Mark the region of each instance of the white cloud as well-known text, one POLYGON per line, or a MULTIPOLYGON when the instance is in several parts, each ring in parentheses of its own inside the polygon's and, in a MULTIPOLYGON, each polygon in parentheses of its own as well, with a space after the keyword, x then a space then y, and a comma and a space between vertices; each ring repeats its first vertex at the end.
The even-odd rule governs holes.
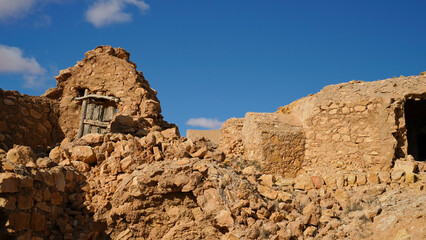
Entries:
POLYGON ((224 122, 220 122, 218 119, 202 118, 191 118, 185 123, 188 125, 193 126, 206 128, 211 129, 217 129, 221 128, 224 122))
POLYGON ((142 13, 149 10, 150 6, 142 0, 97 0, 86 12, 86 19, 96 27, 100 27, 116 23, 128 22, 132 20, 132 17, 130 13, 124 11, 127 5, 133 5, 137 7, 142 13))
POLYGON ((11 18, 18 18, 23 16, 27 14, 29 11, 34 5, 36 1, 37 0, 0 0, 0 20, 3 20, 11 18))
POLYGON ((25 80, 25 87, 31 87, 39 85, 39 79, 46 73, 46 69, 40 66, 34 57, 24 57, 22 50, 16 47, 12 47, 0 44, 0 74, 4 73, 5 74, 15 73, 16 74, 22 74, 25 80))

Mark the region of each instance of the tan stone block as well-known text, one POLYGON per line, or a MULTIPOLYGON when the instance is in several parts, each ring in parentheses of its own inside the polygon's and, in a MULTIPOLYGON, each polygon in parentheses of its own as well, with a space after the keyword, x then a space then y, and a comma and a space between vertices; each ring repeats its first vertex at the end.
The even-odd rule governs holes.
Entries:
POLYGON ((333 176, 328 175, 324 177, 324 180, 327 187, 334 188, 337 186, 336 183, 336 178, 333 176))
POLYGON ((104 139, 104 135, 103 134, 95 133, 89 133, 91 134, 87 134, 82 137, 83 140, 88 141, 86 142, 90 145, 98 145, 102 143, 104 139))
POLYGON ((45 171, 43 172, 41 172, 43 177, 44 183, 48 186, 54 186, 55 184, 54 176, 49 172, 45 171))
POLYGON ((263 196, 273 200, 277 198, 278 192, 271 188, 266 186, 260 185, 258 185, 257 189, 259 193, 263 196))
POLYGON ((33 188, 33 178, 28 176, 21 176, 19 177, 20 187, 27 188, 33 188))
POLYGON ((45 216, 39 213, 35 212, 34 211, 31 215, 31 221, 30 226, 31 224, 31 230, 36 231, 41 231, 45 230, 45 226, 46 218, 45 216))
POLYGON ((132 163, 132 157, 130 156, 128 156, 126 157, 120 161, 121 170, 124 171, 126 171, 132 163))
POLYGON ((50 151, 49 156, 49 158, 56 162, 57 163, 58 163, 64 158, 65 154, 65 150, 58 146, 54 148, 50 151))
POLYGON ((248 175, 252 175, 256 174, 257 171, 255 167, 254 166, 251 166, 244 168, 242 171, 243 174, 248 175))
POLYGON ((405 183, 412 183, 416 182, 416 174, 412 173, 406 173, 405 178, 405 183))
POLYGON ((346 209, 349 205, 350 207, 350 197, 348 193, 343 189, 337 189, 334 193, 333 195, 336 200, 343 209, 346 209))
POLYGON ((391 173, 391 180, 394 182, 400 181, 403 177, 405 174, 406 173, 402 170, 393 170, 391 173))
POLYGON ((92 148, 88 146, 76 146, 71 149, 70 150, 71 156, 71 160, 74 161, 81 161, 88 164, 92 164, 96 163, 96 156, 92 148))
POLYGON ((31 196, 19 195, 18 198, 18 208, 23 210, 27 210, 32 208, 34 203, 32 198, 31 196))
POLYGON ((21 231, 26 230, 29 228, 30 216, 28 213, 19 212, 9 213, 9 220, 10 228, 17 232, 21 231))
POLYGON ((417 171, 417 167, 418 167, 417 163, 413 161, 407 161, 397 160, 395 161, 394 170, 402 170, 406 173, 415 173, 417 171))
POLYGON ((56 192, 51 193, 51 200, 50 198, 51 204, 55 205, 59 205, 63 202, 63 198, 59 192, 55 191, 56 192))
POLYGON ((356 175, 354 174, 347 174, 346 177, 348 185, 349 186, 355 186, 356 184, 356 175))
POLYGON ((269 220, 270 220, 275 223, 281 222, 285 217, 283 213, 275 212, 273 212, 269 218, 269 220))
POLYGON ((369 173, 367 176, 367 182, 370 184, 379 184, 380 182, 378 175, 374 173, 369 173))
POLYGON ((201 148, 194 153, 191 154, 192 157, 198 158, 202 158, 207 154, 208 150, 206 147, 203 147, 201 148))
POLYGON ((383 172, 379 172, 378 175, 378 176, 380 180, 380 182, 385 183, 389 183, 391 182, 390 173, 386 171, 381 171, 383 172))
POLYGON ((295 183, 294 187, 297 189, 306 190, 313 189, 314 187, 314 183, 312 181, 311 177, 306 175, 302 175, 295 178, 295 183))
POLYGON ((360 105, 357 106, 356 107, 355 105, 354 110, 358 112, 362 112, 362 111, 366 110, 366 106, 360 105))
POLYGON ((278 192, 277 198, 279 201, 286 202, 290 201, 291 203, 292 195, 290 193, 284 192, 278 192))
POLYGON ((8 210, 12 210, 12 211, 16 209, 16 198, 10 196, 8 197, 0 197, 0 208, 3 208, 8 210))
POLYGON ((364 174, 358 174, 357 177, 357 185, 361 186, 366 184, 367 182, 367 176, 364 174))
POLYGON ((11 193, 18 192, 18 181, 16 177, 13 173, 5 172, 7 173, 0 173, 0 193, 11 193))
POLYGON ((71 163, 78 171, 83 172, 88 172, 90 169, 90 165, 87 164, 87 163, 79 161, 71 161, 71 163))
POLYGON ((275 180, 274 176, 270 174, 265 174, 267 175, 263 175, 260 177, 258 179, 262 185, 269 187, 273 187, 275 180))
POLYGON ((234 221, 232 217, 232 215, 230 211, 226 210, 221 210, 215 217, 214 219, 216 223, 219 227, 226 228, 230 229, 231 228, 233 227, 234 221))
POLYGON ((204 217, 204 215, 200 207, 198 207, 191 209, 191 210, 195 220, 197 221, 201 221, 204 217))
POLYGON ((158 161, 162 160, 164 158, 162 153, 159 148, 160 147, 154 146, 153 148, 153 152, 155 160, 158 161))
POLYGON ((347 186, 347 180, 343 174, 340 174, 336 176, 336 185, 338 188, 342 188, 346 186, 347 186))
POLYGON ((47 202, 39 202, 36 204, 36 208, 37 208, 44 211, 48 213, 51 213, 52 212, 52 208, 45 203, 47 202))
POLYGON ((17 145, 13 147, 15 148, 10 149, 7 154, 7 160, 15 164, 26 164, 30 161, 34 161, 35 159, 35 155, 31 148, 27 146, 23 146, 17 145))

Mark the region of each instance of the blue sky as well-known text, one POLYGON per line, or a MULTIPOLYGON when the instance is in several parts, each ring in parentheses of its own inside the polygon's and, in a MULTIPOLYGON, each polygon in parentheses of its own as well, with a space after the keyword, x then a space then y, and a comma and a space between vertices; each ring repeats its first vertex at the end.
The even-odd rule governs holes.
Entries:
POLYGON ((371 81, 403 75, 416 75, 426 70, 426 0, 397 1, 393 0, 320 1, 288 0, 274 1, 234 0, 230 1, 174 0, 0 0, 0 88, 33 95, 40 95, 47 89, 56 85, 54 78, 60 70, 72 66, 84 57, 83 53, 100 45, 123 47, 131 53, 131 60, 135 62, 158 94, 166 121, 177 123, 184 136, 187 128, 206 129, 198 126, 189 126, 186 122, 211 128, 218 127, 220 123, 232 117, 243 117, 246 112, 274 112, 277 108, 309 94, 318 92, 323 86, 354 80, 371 81))

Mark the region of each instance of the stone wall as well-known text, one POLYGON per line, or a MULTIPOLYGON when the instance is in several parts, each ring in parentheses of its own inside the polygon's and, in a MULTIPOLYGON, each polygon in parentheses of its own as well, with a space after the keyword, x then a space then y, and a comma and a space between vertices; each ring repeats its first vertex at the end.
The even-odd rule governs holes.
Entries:
MULTIPOLYGON (((348 83, 327 86, 318 93, 301 99, 279 109, 276 113, 262 114, 248 113, 244 119, 235 120, 231 119, 226 122, 221 131, 221 143, 219 147, 230 156, 238 156, 246 160, 259 162, 265 172, 271 172, 267 162, 272 166, 281 163, 279 168, 282 173, 295 174, 297 168, 309 171, 313 169, 344 169, 348 171, 387 171, 391 169, 396 159, 405 157, 410 154, 408 149, 405 101, 426 101, 426 74, 416 76, 395 78, 373 82, 352 81, 348 83), (244 151, 235 152, 236 146, 244 151)), ((418 123, 426 114, 422 113, 417 116, 419 120, 412 124, 414 130, 423 128, 418 123)), ((417 144, 412 140, 410 144, 417 144)))
POLYGON ((231 118, 226 121, 223 125, 220 131, 220 137, 219 148, 229 157, 236 156, 240 156, 244 154, 244 147, 242 141, 242 131, 244 123, 244 118, 231 118))
POLYGON ((249 161, 258 160, 262 169, 266 173, 279 173, 288 177, 292 177, 296 175, 301 166, 303 159, 305 143, 305 136, 299 122, 288 118, 284 115, 265 113, 247 113, 244 120, 244 125, 242 129, 242 142, 244 146, 244 158, 249 161))
POLYGON ((195 140, 198 138, 205 138, 216 144, 219 144, 220 138, 220 130, 198 130, 188 129, 187 132, 187 138, 194 140, 195 140))
POLYGON ((0 209, 3 215, 2 220, 8 220, 7 223, 1 223, 2 228, 0 232, 0 236, 16 237, 18 239, 82 239, 83 236, 90 231, 90 227, 94 224, 91 216, 90 209, 85 208, 83 204, 85 200, 85 193, 82 189, 85 178, 82 174, 78 173, 74 168, 65 166, 57 166, 52 168, 40 169, 35 168, 29 171, 15 173, 16 167, 9 168, 9 164, 2 168, 7 171, 0 173, 0 209))
POLYGON ((56 105, 48 99, 40 97, 24 95, 19 94, 17 91, 4 91, 0 88, 0 148, 6 150, 12 148, 13 144, 17 144, 30 146, 35 150, 38 146, 45 148, 61 141, 63 137, 63 134, 57 120, 58 118, 58 113, 56 110, 56 105))
MULTIPOLYGON (((296 103, 291 112, 283 114, 300 115, 306 134, 306 139, 304 167, 308 169, 320 167, 342 168, 349 170, 358 170, 362 169, 372 171, 390 170, 395 160, 408 155, 407 129, 405 119, 405 101, 412 98, 422 99, 426 92, 426 79, 425 75, 417 76, 396 78, 372 82, 365 82, 355 81, 326 87, 318 93, 303 100, 300 104, 296 103)), ((278 113, 283 113, 283 109, 279 109, 278 113)))
POLYGON ((392 167, 392 162, 395 152, 396 140, 392 134, 395 129, 395 117, 390 106, 385 106, 384 102, 376 99, 353 103, 349 102, 333 102, 324 106, 319 106, 314 110, 316 114, 306 120, 306 132, 307 136, 305 157, 303 165, 308 168, 313 167, 324 166, 339 167, 357 169, 387 170, 392 167))

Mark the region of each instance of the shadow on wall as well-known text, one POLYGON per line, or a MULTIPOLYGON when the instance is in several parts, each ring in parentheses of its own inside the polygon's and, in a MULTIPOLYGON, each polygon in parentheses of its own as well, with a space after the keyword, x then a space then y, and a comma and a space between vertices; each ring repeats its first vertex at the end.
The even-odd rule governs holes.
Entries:
POLYGON ((44 149, 59 142, 64 138, 64 134, 58 122, 59 116, 58 108, 54 102, 48 99, 42 97, 23 95, 20 94, 16 91, 4 91, 0 88, 0 149, 7 151, 12 148, 14 144, 30 146, 35 152, 39 147, 44 149))
POLYGON ((94 216, 93 207, 87 205, 85 201, 88 197, 84 189, 87 184, 85 176, 72 168, 66 167, 56 167, 46 170, 37 169, 33 175, 28 171, 24 171, 19 174, 14 174, 7 172, 9 183, 15 183, 16 188, 9 188, 7 192, 1 193, 1 196, 6 203, 5 207, 0 209, 0 240, 5 239, 32 239, 36 237, 43 239, 109 239, 105 232, 107 225, 105 221, 95 221, 94 216))

